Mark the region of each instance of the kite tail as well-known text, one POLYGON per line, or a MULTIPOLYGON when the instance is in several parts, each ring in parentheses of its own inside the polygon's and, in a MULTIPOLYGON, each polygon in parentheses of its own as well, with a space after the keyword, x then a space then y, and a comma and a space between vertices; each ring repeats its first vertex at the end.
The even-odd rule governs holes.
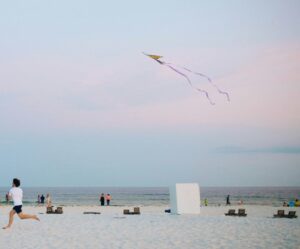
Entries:
POLYGON ((215 104, 211 99, 207 91, 204 90, 196 87, 194 87, 189 78, 187 75, 181 72, 168 63, 164 63, 164 61, 162 64, 168 67, 172 70, 184 77, 188 82, 190 86, 200 92, 205 94, 206 98, 207 98, 211 105, 215 105, 215 104))
POLYGON ((181 75, 185 78, 186 78, 186 79, 191 87, 193 88, 193 86, 188 76, 185 74, 179 71, 175 68, 170 65, 166 64, 163 65, 165 65, 171 69, 172 70, 181 75))
POLYGON ((198 90, 198 91, 203 93, 207 96, 206 97, 209 101, 211 105, 215 105, 215 104, 210 98, 208 92, 202 89, 198 88, 195 89, 198 90))
MULTIPOLYGON (((227 99, 227 101, 230 101, 230 97, 228 93, 220 89, 207 75, 197 72, 195 72, 185 67, 177 66, 189 72, 200 76, 207 79, 217 91, 221 94, 222 94, 226 95, 227 99)), ((167 64, 172 65, 171 63, 167 63, 167 64)))

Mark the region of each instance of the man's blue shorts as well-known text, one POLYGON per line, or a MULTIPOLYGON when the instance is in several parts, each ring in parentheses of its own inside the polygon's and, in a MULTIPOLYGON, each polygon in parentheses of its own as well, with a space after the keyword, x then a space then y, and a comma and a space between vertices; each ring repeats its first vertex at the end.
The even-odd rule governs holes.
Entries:
POLYGON ((14 205, 13 210, 18 214, 22 212, 22 205, 17 205, 19 206, 15 206, 14 205))

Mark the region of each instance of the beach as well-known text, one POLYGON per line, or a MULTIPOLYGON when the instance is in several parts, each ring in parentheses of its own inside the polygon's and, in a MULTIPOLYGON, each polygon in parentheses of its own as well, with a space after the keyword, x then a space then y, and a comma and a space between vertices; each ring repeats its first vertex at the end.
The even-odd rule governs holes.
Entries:
POLYGON ((151 1, 47 1, 27 0, 23 1, 2 1, 0 11, 0 227, 0 249, 282 249, 300 249, 300 4, 300 0, 208 1, 155 0, 151 1))
MULTIPOLYGON (((23 211, 27 213, 38 214, 40 222, 29 220, 21 220, 16 216, 13 226, 7 230, 1 230, 0 241, 0 247, 12 249, 22 248, 26 249, 37 248, 43 249, 54 248, 122 248, 127 249, 146 248, 228 248, 300 248, 300 219, 272 218, 278 209, 295 210, 298 216, 300 208, 282 208, 267 206, 245 205, 241 206, 201 207, 201 215, 174 215, 163 212, 169 206, 141 206, 141 215, 123 216, 123 209, 133 207, 101 206, 63 206, 64 214, 45 214, 46 208, 41 206, 24 206, 23 211), (247 217, 230 217, 223 215, 230 208, 242 208, 246 208, 247 217), (102 214, 82 214, 87 211, 100 212, 102 214)), ((6 225, 11 206, 0 206, 0 226, 6 225)))

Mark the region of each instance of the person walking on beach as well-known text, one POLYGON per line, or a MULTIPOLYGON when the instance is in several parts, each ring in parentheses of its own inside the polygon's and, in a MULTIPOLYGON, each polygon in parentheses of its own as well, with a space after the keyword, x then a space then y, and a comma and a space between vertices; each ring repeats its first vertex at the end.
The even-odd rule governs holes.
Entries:
POLYGON ((22 211, 22 206, 23 192, 21 188, 20 187, 20 180, 16 178, 13 179, 12 187, 9 192, 9 198, 12 198, 14 204, 13 208, 10 212, 9 217, 9 222, 7 226, 3 227, 3 229, 5 229, 10 228, 13 222, 14 216, 17 213, 20 219, 33 219, 39 221, 39 218, 35 215, 24 214, 22 211))
POLYGON ((106 201, 108 207, 110 204, 111 197, 110 194, 107 194, 106 197, 106 201))
POLYGON ((100 197, 100 202, 101 206, 104 206, 105 204, 105 197, 103 192, 100 197))
POLYGON ((226 200, 226 205, 230 205, 230 195, 227 195, 226 200))
POLYGON ((37 198, 37 203, 40 204, 41 202, 41 196, 39 194, 37 198))
POLYGON ((46 197, 46 206, 48 207, 52 207, 52 203, 51 198, 49 192, 46 197))
POLYGON ((43 194, 42 194, 40 198, 41 202, 41 204, 44 204, 45 198, 43 194))

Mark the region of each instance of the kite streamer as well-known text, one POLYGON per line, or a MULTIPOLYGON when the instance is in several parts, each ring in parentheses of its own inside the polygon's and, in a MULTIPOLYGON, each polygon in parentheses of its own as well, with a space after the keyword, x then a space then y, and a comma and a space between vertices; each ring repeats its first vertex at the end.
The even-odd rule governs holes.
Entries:
POLYGON ((204 93, 206 97, 209 101, 211 105, 215 105, 215 104, 211 99, 209 96, 208 92, 204 90, 193 86, 191 82, 191 81, 187 75, 181 72, 170 65, 166 64, 164 64, 174 71, 186 78, 186 79, 192 88, 193 88, 200 92, 204 93))
POLYGON ((180 66, 167 62, 165 62, 161 60, 162 56, 143 53, 145 55, 153 59, 158 62, 158 63, 167 67, 185 78, 191 87, 196 90, 204 94, 212 106, 213 105, 215 104, 211 99, 208 92, 207 91, 200 88, 194 86, 191 81, 187 74, 184 73, 180 70, 177 69, 179 68, 188 72, 189 73, 196 75, 197 75, 206 79, 219 93, 225 95, 227 99, 227 101, 230 101, 230 98, 228 93, 220 89, 207 75, 197 72, 191 70, 185 67, 180 66))

